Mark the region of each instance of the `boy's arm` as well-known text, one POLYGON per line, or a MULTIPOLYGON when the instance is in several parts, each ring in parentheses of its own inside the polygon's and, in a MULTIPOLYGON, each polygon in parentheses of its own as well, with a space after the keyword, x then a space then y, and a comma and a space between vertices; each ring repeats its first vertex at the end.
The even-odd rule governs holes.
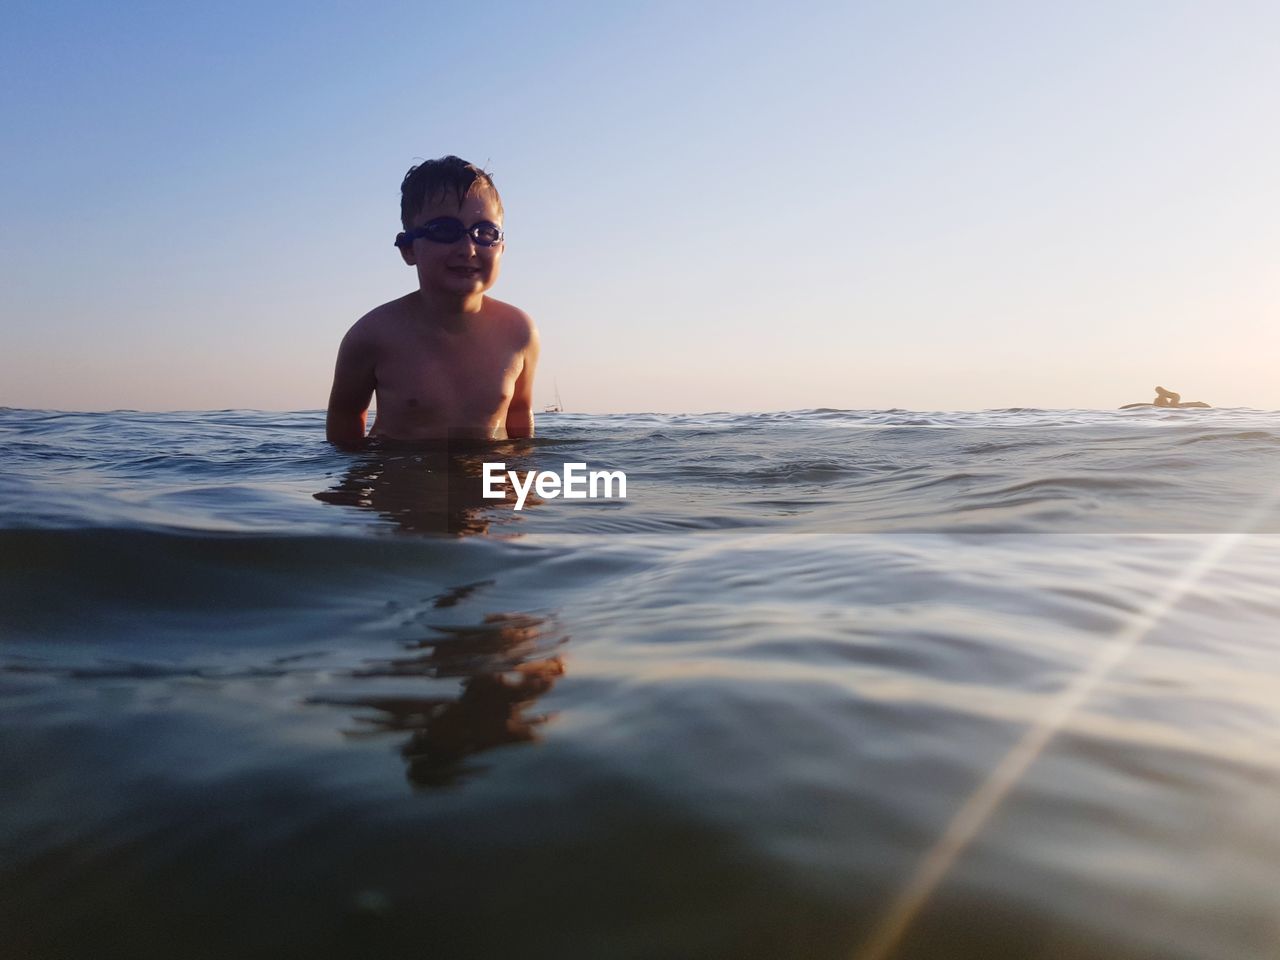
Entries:
POLYGON ((328 404, 326 424, 326 437, 328 441, 344 448, 358 447, 364 442, 366 416, 376 384, 373 359, 374 353, 368 338, 357 323, 345 336, 339 348, 332 387, 328 404))
POLYGON ((530 323, 529 338, 523 357, 523 366, 514 386, 513 395, 508 407, 506 421, 506 433, 509 438, 525 438, 534 436, 533 393, 533 386, 540 349, 540 340, 536 329, 530 323))

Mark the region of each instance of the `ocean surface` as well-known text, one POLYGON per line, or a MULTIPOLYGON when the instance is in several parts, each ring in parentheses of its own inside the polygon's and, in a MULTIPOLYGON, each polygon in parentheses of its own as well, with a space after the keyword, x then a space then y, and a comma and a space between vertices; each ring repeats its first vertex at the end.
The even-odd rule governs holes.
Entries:
POLYGON ((537 440, 481 446, 381 447, 345 454, 324 443, 321 412, 66 413, 0 408, 0 950, 12 958, 850 958, 1272 958, 1280 945, 1280 413, 1246 410, 793 411, 788 413, 539 417, 537 440), (500 461, 520 473, 577 463, 626 473, 626 499, 483 498, 481 464, 500 461))

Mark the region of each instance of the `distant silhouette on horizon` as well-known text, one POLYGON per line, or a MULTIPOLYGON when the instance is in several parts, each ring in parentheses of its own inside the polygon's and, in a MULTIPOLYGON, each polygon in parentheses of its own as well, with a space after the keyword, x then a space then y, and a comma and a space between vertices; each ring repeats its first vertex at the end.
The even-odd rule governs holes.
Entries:
POLYGON ((1179 393, 1165 389, 1157 384, 1155 388, 1155 399, 1148 403, 1137 403, 1124 405, 1119 409, 1127 409, 1144 407, 1187 408, 1209 408, 1210 404, 1200 401, 1193 401, 1183 402, 1179 393))

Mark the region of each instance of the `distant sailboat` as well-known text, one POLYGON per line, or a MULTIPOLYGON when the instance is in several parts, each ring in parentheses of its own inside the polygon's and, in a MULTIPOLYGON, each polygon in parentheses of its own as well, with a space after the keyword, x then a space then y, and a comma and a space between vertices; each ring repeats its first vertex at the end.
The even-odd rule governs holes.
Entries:
POLYGON ((558 382, 555 383, 555 399, 554 403, 545 406, 543 412, 546 413, 562 413, 564 410, 558 388, 558 382))

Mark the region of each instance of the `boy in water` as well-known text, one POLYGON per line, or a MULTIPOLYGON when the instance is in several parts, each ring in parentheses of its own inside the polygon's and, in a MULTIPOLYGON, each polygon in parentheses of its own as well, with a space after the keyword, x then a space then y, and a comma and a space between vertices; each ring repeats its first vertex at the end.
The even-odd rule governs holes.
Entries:
POLYGON ((365 422, 372 395, 377 392, 377 417, 369 435, 404 440, 464 438, 501 439, 533 436, 532 389, 540 345, 536 328, 527 313, 485 295, 497 279, 504 244, 502 203, 489 174, 455 156, 448 156, 411 167, 402 182, 401 217, 404 230, 395 241, 406 264, 416 268, 419 289, 372 310, 353 325, 340 344, 327 414, 326 439, 345 448, 359 446, 365 438, 365 422))

